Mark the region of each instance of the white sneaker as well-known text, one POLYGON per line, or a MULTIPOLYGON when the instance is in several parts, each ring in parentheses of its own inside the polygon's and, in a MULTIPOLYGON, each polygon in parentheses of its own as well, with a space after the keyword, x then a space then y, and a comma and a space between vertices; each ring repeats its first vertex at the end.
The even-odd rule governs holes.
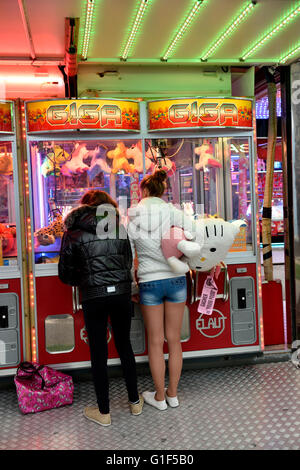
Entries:
POLYGON ((160 410, 165 410, 167 409, 167 405, 166 400, 161 401, 157 401, 155 398, 156 391, 152 392, 146 391, 142 393, 142 395, 146 403, 160 410))
POLYGON ((179 406, 179 402, 177 396, 175 397, 169 397, 167 394, 167 387, 165 390, 166 401, 167 403, 170 407, 177 407, 179 406))

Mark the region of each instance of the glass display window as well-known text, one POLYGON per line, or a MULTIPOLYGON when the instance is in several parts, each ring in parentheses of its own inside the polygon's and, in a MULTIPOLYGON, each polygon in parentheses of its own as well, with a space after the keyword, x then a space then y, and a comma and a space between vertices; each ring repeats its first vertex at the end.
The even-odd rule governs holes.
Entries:
POLYGON ((247 211, 249 203, 251 207, 251 187, 249 157, 249 137, 238 138, 208 137, 202 138, 186 137, 184 138, 153 139, 146 143, 146 154, 152 157, 154 165, 148 169, 149 174, 156 168, 162 168, 166 170, 168 175, 167 188, 164 199, 177 205, 195 217, 220 217, 226 220, 243 219, 247 222, 247 227, 243 227, 231 251, 245 251, 252 250, 252 222, 247 211))
POLYGON ((124 140, 115 140, 57 141, 30 141, 32 187, 33 216, 35 259, 35 263, 54 263, 58 262, 61 240, 63 233, 63 220, 70 210, 78 205, 83 195, 88 191, 94 189, 105 191, 118 203, 121 215, 125 215, 129 206, 137 202, 139 197, 138 188, 140 182, 144 175, 143 155, 141 141, 132 139, 124 140))
POLYGON ((249 156, 249 140, 247 137, 235 138, 223 138, 223 147, 225 171, 225 179, 226 205, 225 210, 227 220, 238 219, 244 219, 247 223, 247 227, 242 227, 235 247, 230 251, 248 251, 252 249, 252 227, 251 208, 253 204, 251 197, 250 163, 249 156))
POLYGON ((222 205, 222 198, 219 197, 221 180, 222 156, 219 149, 219 138, 206 139, 192 138, 174 139, 153 139, 148 146, 148 155, 150 147, 154 156, 155 168, 162 168, 166 170, 168 175, 167 188, 164 198, 168 201, 173 203, 179 205, 189 213, 195 215, 217 215, 221 217, 223 212, 222 205))
POLYGON ((14 186, 13 163, 12 143, 10 142, 0 141, 0 266, 11 266, 17 264, 17 251, 16 228, 16 221, 15 198, 14 186))

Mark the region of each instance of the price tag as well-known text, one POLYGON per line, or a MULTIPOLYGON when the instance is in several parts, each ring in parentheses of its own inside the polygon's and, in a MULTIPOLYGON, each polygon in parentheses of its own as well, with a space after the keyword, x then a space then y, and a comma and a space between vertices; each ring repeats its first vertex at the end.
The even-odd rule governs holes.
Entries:
POLYGON ((214 305, 218 289, 212 276, 208 275, 206 279, 204 284, 199 302, 198 307, 198 312, 202 314, 211 315, 213 310, 214 305))

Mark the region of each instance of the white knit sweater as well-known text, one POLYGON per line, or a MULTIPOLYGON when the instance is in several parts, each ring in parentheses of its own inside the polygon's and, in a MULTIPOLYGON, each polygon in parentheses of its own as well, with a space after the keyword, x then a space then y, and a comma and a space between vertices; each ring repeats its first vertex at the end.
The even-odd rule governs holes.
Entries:
POLYGON ((149 197, 141 200, 139 204, 128 211, 128 233, 132 246, 136 251, 138 259, 138 270, 137 274, 139 283, 162 279, 179 277, 179 275, 172 272, 162 252, 161 245, 162 235, 168 231, 171 226, 178 226, 183 228, 188 231, 193 232, 193 220, 181 210, 176 208, 173 204, 167 203, 162 198, 153 197, 149 197))

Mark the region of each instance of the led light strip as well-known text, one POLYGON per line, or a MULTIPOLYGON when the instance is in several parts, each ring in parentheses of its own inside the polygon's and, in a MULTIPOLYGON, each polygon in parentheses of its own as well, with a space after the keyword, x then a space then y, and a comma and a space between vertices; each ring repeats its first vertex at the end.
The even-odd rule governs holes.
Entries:
POLYGON ((228 38, 228 36, 232 34, 240 23, 247 17, 253 9, 256 3, 257 2, 253 1, 249 3, 248 3, 246 7, 244 9, 235 19, 229 26, 226 30, 219 38, 208 50, 201 58, 202 61, 206 61, 209 56, 213 54, 218 47, 224 42, 224 40, 228 38))
POLYGON ((286 16, 270 31, 259 41, 255 44, 244 54, 243 55, 240 60, 244 61, 245 60, 256 51, 261 47, 269 40, 273 37, 272 36, 281 30, 289 24, 293 19, 300 14, 300 4, 299 6, 286 16))
MULTIPOLYGON (((257 119, 268 119, 269 115, 269 106, 268 97, 264 97, 256 101, 256 115, 257 119)), ((276 100, 276 112, 277 116, 281 116, 281 95, 280 90, 277 91, 276 100)))
POLYGON ((300 51, 300 45, 298 46, 294 49, 289 52, 289 53, 282 57, 279 61, 280 64, 284 64, 294 55, 299 51, 300 51))
POLYGON ((136 36, 137 33, 139 29, 145 13, 146 9, 149 4, 151 0, 141 0, 139 8, 137 13, 130 33, 125 46, 122 54, 121 55, 121 60, 127 60, 129 52, 135 40, 136 36))
POLYGON ((87 58, 88 51, 90 39, 91 30, 93 19, 95 0, 87 0, 86 11, 85 25, 84 30, 84 34, 82 46, 82 58, 85 59, 87 58))
POLYGON ((166 51, 163 55, 161 59, 163 61, 167 61, 168 58, 175 49, 185 33, 190 26, 196 15, 199 11, 201 4, 202 6, 203 0, 196 0, 190 12, 176 34, 166 51))

